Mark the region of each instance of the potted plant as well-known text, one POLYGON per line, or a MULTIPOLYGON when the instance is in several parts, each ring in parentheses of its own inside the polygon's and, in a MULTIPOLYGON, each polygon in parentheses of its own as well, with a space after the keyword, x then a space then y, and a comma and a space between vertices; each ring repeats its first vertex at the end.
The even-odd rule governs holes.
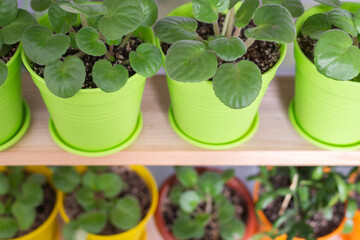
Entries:
POLYGON ((296 23, 298 37, 295 44, 296 74, 295 99, 291 104, 289 112, 292 123, 301 136, 310 142, 322 148, 334 150, 351 150, 360 148, 360 129, 356 124, 360 119, 360 108, 358 104, 360 93, 359 75, 360 71, 358 35, 360 31, 360 3, 342 3, 338 0, 332 1, 317 1, 324 4, 308 10, 296 23))
POLYGON ((290 8, 288 1, 264 1, 262 7, 259 0, 246 0, 239 6, 238 1, 207 1, 192 0, 192 3, 186 4, 176 9, 165 18, 158 21, 155 25, 155 34, 161 41, 160 46, 166 56, 164 65, 166 70, 171 101, 171 106, 169 112, 170 123, 177 134, 191 144, 208 149, 227 149, 243 143, 255 133, 258 125, 258 118, 257 114, 259 106, 269 84, 273 78, 286 53, 286 45, 295 39, 296 33, 292 17, 297 17, 301 15, 304 9, 299 0, 294 2, 290 8))
POLYGON ((262 223, 262 234, 258 235, 260 239, 263 235, 266 239, 274 239, 278 240, 295 239, 299 240, 303 239, 310 240, 315 239, 324 240, 339 236, 344 232, 350 231, 352 227, 352 223, 346 220, 355 214, 354 201, 348 197, 352 185, 346 182, 346 177, 334 171, 324 170, 323 167, 283 167, 268 169, 262 166, 260 174, 250 178, 257 181, 254 190, 254 199, 258 215, 262 223))
POLYGON ((47 167, 0 167, 0 239, 5 239, 24 240, 33 239, 52 240, 56 238, 58 233, 58 225, 56 219, 60 204, 59 195, 53 187, 51 181, 51 172, 47 167))
POLYGON ((154 44, 156 43, 154 35, 150 27, 157 19, 157 7, 154 0, 141 1, 137 0, 107 0, 102 3, 90 3, 86 1, 43 1, 33 1, 32 7, 39 12, 48 8, 48 15, 44 16, 40 21, 41 26, 30 27, 25 30, 23 38, 23 61, 40 91, 50 113, 50 122, 49 126, 51 134, 56 143, 69 152, 85 156, 102 156, 119 151, 130 145, 140 133, 142 125, 142 119, 139 111, 146 78, 156 74, 161 66, 161 54, 154 44))
POLYGON ((17 142, 25 133, 30 123, 30 112, 27 105, 22 98, 21 77, 21 63, 20 54, 22 46, 19 42, 26 27, 37 24, 36 20, 30 13, 23 9, 18 9, 17 1, 9 0, 5 0, 0 2, 0 126, 7 126, 0 128, 0 151, 4 150, 17 142))
POLYGON ((89 167, 86 169, 76 169, 72 167, 61 167, 56 169, 53 178, 55 186, 62 191, 60 197, 61 201, 60 214, 66 224, 63 230, 63 235, 65 240, 79 240, 83 239, 94 240, 141 240, 145 239, 146 233, 145 231, 146 225, 154 213, 158 200, 158 195, 156 183, 150 172, 146 168, 138 166, 131 167, 89 167))
POLYGON ((177 167, 176 174, 168 179, 163 185, 160 191, 160 195, 158 207, 155 214, 155 219, 157 227, 164 240, 182 240, 197 239, 228 240, 248 239, 256 232, 257 224, 254 208, 250 194, 240 180, 234 177, 234 170, 227 170, 222 172, 218 170, 205 168, 177 167))

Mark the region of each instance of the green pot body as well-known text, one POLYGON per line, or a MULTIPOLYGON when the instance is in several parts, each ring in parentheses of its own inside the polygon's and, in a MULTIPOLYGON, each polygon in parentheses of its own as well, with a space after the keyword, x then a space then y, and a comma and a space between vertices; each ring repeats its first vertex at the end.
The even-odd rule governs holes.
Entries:
MULTIPOLYGON (((174 81, 167 76, 167 80, 171 101, 171 109, 175 123, 181 131, 190 138, 209 145, 230 145, 248 133, 249 129, 253 123, 259 109, 261 102, 269 84, 276 74, 277 70, 284 58, 286 53, 286 46, 282 44, 281 51, 281 57, 278 63, 273 68, 263 75, 263 85, 258 97, 250 106, 243 109, 232 109, 223 104, 216 96, 213 89, 212 81, 208 81, 199 83, 186 83, 174 81)), ((180 16, 193 17, 192 8, 191 4, 185 4, 169 14, 171 16, 180 16)))
MULTIPOLYGON (((27 58, 23 51, 23 61, 40 92, 48 110, 53 125, 59 138, 64 143, 75 150, 92 153, 109 151, 126 142, 132 135, 138 123, 143 92, 145 86, 146 78, 137 74, 131 77, 123 88, 116 92, 112 93, 106 93, 99 89, 82 89, 74 96, 68 99, 60 98, 56 96, 48 90, 44 80, 33 71, 27 58)), ((149 28, 140 28, 133 34, 146 42, 157 43, 153 31, 149 28)), ((46 16, 40 20, 40 24, 50 26, 46 16)))
POLYGON ((4 84, 0 88, 0 146, 8 141, 14 137, 22 126, 24 114, 23 108, 23 104, 21 79, 21 44, 12 58, 7 64, 8 70, 8 77, 4 84))
MULTIPOLYGON (((360 143, 360 83, 349 81, 338 81, 325 77, 318 72, 315 66, 304 54, 295 40, 296 78, 294 114, 297 123, 305 133, 316 141, 311 141, 318 145, 325 145, 337 147, 348 147, 360 143)), ((315 14, 331 10, 331 7, 318 6, 307 11, 296 23, 298 34, 307 18, 315 14)), ((343 3, 343 8, 355 13, 360 7, 360 3, 343 3)))

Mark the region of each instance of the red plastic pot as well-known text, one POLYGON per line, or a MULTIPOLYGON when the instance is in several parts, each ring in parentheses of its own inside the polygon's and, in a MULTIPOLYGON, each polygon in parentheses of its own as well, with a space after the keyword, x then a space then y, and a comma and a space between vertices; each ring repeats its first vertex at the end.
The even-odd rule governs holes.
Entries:
MULTIPOLYGON (((245 234, 242 240, 249 240, 257 231, 257 220, 253 200, 249 192, 243 183, 238 178, 234 178, 229 181, 226 185, 235 191, 239 195, 243 197, 246 202, 246 209, 248 210, 248 214, 246 222, 246 229, 245 234)), ((164 219, 162 213, 162 206, 166 197, 167 197, 171 187, 178 183, 176 176, 177 175, 173 175, 165 181, 160 190, 159 197, 159 201, 158 206, 155 213, 155 221, 158 229, 162 237, 166 240, 177 240, 170 231, 167 227, 164 219)), ((198 173, 200 174, 207 171, 220 172, 222 171, 218 169, 208 168, 197 168, 198 173)))

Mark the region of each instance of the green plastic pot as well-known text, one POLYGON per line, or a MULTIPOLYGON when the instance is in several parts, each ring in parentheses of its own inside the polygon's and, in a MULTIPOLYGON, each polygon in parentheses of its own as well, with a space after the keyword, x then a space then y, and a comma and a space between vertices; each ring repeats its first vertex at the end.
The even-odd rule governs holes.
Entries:
MULTIPOLYGON (((202 148, 218 150, 232 148, 241 144, 250 139, 255 133, 258 127, 259 120, 258 115, 259 107, 269 84, 275 75, 286 54, 286 45, 281 45, 281 57, 277 64, 270 70, 263 75, 263 85, 258 97, 249 107, 242 109, 232 109, 224 105, 216 96, 213 90, 213 86, 212 81, 208 81, 199 83, 185 83, 174 81, 167 76, 167 81, 171 100, 171 104, 169 112, 169 119, 172 127, 177 134, 183 139, 191 144, 202 148)), ((168 16, 178 16, 193 17, 192 8, 192 4, 185 4, 171 12, 168 16)))
POLYGON ((20 45, 11 60, 6 64, 8 68, 8 77, 5 82, 0 88, 0 152, 10 147, 20 140, 26 132, 29 126, 30 122, 30 112, 28 106, 24 101, 22 97, 21 76, 21 59, 20 55, 22 47, 20 45))
MULTIPOLYGON (((66 99, 58 97, 51 93, 46 86, 44 79, 37 75, 33 70, 24 52, 22 52, 23 61, 25 66, 31 74, 32 78, 39 90, 50 114, 49 129, 52 137, 57 144, 66 151, 82 156, 93 157, 99 157, 115 153, 127 147, 134 142, 141 132, 142 124, 142 120, 140 109, 146 78, 137 74, 131 77, 123 88, 116 92, 112 93, 106 93, 99 89, 82 89, 73 97, 66 99)), ((156 43, 154 34, 150 28, 140 28, 133 33, 147 42, 156 43)), ((49 26, 48 18, 45 16, 40 20, 40 24, 49 26)))
MULTIPOLYGON (((296 77, 295 98, 290 107, 289 111, 291 122, 300 135, 313 144, 322 148, 332 150, 352 150, 360 148, 360 83, 349 81, 335 81, 320 74, 313 63, 307 58, 300 48, 298 42, 295 40, 296 77)), ((315 14, 331 10, 331 7, 317 6, 305 12, 303 16, 296 23, 297 30, 299 33, 307 18, 315 14)), ((357 11, 360 7, 360 3, 343 3, 343 8, 353 12, 357 11)))

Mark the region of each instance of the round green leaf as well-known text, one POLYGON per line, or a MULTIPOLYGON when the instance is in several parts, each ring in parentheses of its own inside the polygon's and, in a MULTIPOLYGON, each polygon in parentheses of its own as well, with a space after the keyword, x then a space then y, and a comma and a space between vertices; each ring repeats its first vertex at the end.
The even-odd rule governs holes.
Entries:
POLYGON ((240 28, 247 26, 253 17, 254 14, 256 10, 259 6, 260 5, 260 1, 258 0, 245 0, 240 7, 235 16, 235 25, 240 28))
POLYGON ((18 223, 19 229, 25 231, 29 229, 33 224, 35 220, 37 214, 34 208, 28 205, 20 203, 21 202, 17 202, 11 206, 11 212, 15 218, 16 218, 18 223))
POLYGON ((47 182, 47 178, 42 174, 33 174, 29 175, 26 179, 26 182, 29 182, 37 184, 41 186, 45 184, 47 182))
POLYGON ((97 206, 96 205, 95 195, 92 189, 86 187, 82 187, 84 188, 81 188, 77 191, 75 196, 77 201, 81 206, 83 209, 88 210, 93 209, 97 206))
POLYGON ((124 187, 124 183, 122 179, 119 175, 112 173, 104 173, 98 177, 97 184, 97 189, 104 192, 105 196, 109 198, 113 198, 117 196, 123 189, 124 187))
POLYGON ((168 52, 165 63, 166 70, 169 77, 177 81, 184 82, 199 82, 206 81, 213 77, 216 72, 218 63, 217 58, 211 51, 207 50, 205 45, 201 42, 188 40, 182 40, 184 41, 179 41, 172 45, 168 52))
POLYGON ((41 12, 47 10, 51 5, 54 1, 55 0, 31 0, 31 5, 32 9, 38 12, 41 12))
POLYGON ((18 6, 17 1, 13 0, 1 0, 0 3, 0 26, 2 27, 7 25, 14 21, 17 15, 18 11, 18 6))
POLYGON ((40 65, 46 65, 55 61, 65 54, 67 50, 70 45, 70 40, 68 36, 64 35, 54 35, 51 30, 43 26, 30 26, 25 30, 22 38, 23 46, 25 52, 29 59, 36 63, 40 65))
POLYGON ((220 175, 214 172, 205 172, 205 173, 201 175, 198 182, 198 186, 201 191, 205 194, 209 194, 210 196, 215 198, 216 197, 220 195, 221 195, 222 192, 224 187, 224 184, 220 175))
POLYGON ((266 41, 272 41, 280 43, 287 44, 293 42, 296 36, 296 30, 294 22, 292 17, 290 13, 286 8, 279 5, 265 5, 261 7, 255 12, 254 17, 254 22, 257 27, 252 28, 245 30, 245 35, 249 38, 266 41))
POLYGON ((332 28, 332 24, 328 22, 327 18, 327 14, 321 13, 309 17, 305 22, 301 30, 302 34, 306 36, 310 36, 313 39, 319 39, 324 33, 332 28))
POLYGON ((156 36, 163 42, 171 44, 181 40, 195 40, 198 35, 196 32, 198 25, 196 20, 192 18, 175 16, 173 17, 166 17, 160 20, 155 24, 154 29, 156 36))
POLYGON ((54 32, 63 34, 68 33, 71 26, 75 24, 76 24, 78 18, 78 14, 70 13, 64 10, 59 6, 67 2, 63 1, 59 1, 53 4, 52 4, 48 12, 48 15, 51 26, 54 31, 54 32))
POLYGON ((87 188, 89 188, 95 190, 97 189, 96 183, 98 178, 98 176, 95 172, 91 171, 87 171, 83 176, 82 181, 83 186, 87 188))
POLYGON ((4 42, 5 44, 10 45, 14 44, 20 41, 24 31, 27 27, 34 25, 38 25, 37 21, 30 13, 25 10, 21 9, 19 9, 18 14, 15 20, 11 23, 0 30, 3 36, 4 42))
POLYGON ((1 51, 4 44, 4 38, 2 33, 0 29, 0 57, 1 55, 1 51))
POLYGON ((12 218, 4 218, 0 217, 0 239, 5 239, 12 238, 15 236, 18 231, 18 226, 16 220, 12 218))
POLYGON ((90 27, 86 27, 84 28, 83 28, 77 33, 76 38, 76 42, 79 49, 87 54, 94 56, 101 56, 105 54, 107 50, 105 44, 99 39, 99 35, 97 31, 94 28, 90 27))
POLYGON ((328 19, 327 19, 329 23, 349 33, 353 36, 357 36, 358 34, 357 30, 354 23, 353 14, 350 12, 346 10, 342 9, 334 9, 327 13, 328 19))
POLYGON ((134 197, 130 196, 127 196, 122 198, 117 201, 114 209, 110 213, 110 220, 113 225, 122 230, 129 230, 133 228, 138 224, 141 219, 141 214, 140 205, 138 199, 134 197))
POLYGON ((162 54, 158 48, 154 45, 149 43, 144 43, 137 47, 136 53, 135 51, 130 52, 130 62, 132 67, 135 71, 137 73, 145 77, 151 77, 155 75, 160 69, 161 68, 163 59, 162 58, 162 54))
POLYGON ((107 221, 107 216, 106 212, 102 211, 94 211, 90 212, 85 212, 80 215, 77 220, 81 228, 82 228, 89 233, 96 234, 102 231, 106 225, 107 221))
POLYGON ((200 239, 204 236, 205 232, 205 229, 202 224, 190 218, 191 217, 186 215, 182 215, 177 219, 175 221, 173 227, 173 232, 175 237, 180 240, 195 239, 200 239))
POLYGON ((8 193, 8 192, 10 188, 10 183, 8 178, 4 173, 0 173, 0 196, 2 196, 8 193))
POLYGON ((195 210, 202 200, 198 193, 196 191, 190 190, 185 192, 181 195, 179 202, 182 211, 183 211, 190 214, 191 213, 195 210))
POLYGON ((337 80, 351 80, 360 74, 360 52, 359 48, 353 45, 353 41, 351 37, 346 33, 340 30, 330 30, 322 35, 317 44, 316 44, 314 56, 315 56, 315 64, 318 71, 322 74, 330 78, 337 80))
POLYGON ((338 8, 342 6, 342 4, 340 0, 315 0, 316 2, 326 5, 333 7, 338 8))
POLYGON ((144 18, 142 24, 140 24, 144 27, 151 27, 156 21, 158 17, 158 8, 155 0, 138 0, 138 2, 140 5, 141 6, 144 18))
POLYGON ((86 76, 86 72, 84 64, 78 57, 72 56, 67 56, 63 62, 59 60, 46 66, 44 72, 44 77, 46 85, 51 92, 55 95, 62 98, 69 98, 75 95, 82 87, 86 76))
POLYGON ((218 38, 214 40, 209 43, 210 48, 222 59, 226 61, 234 61, 236 60, 245 54, 247 50, 246 46, 242 40, 240 38, 236 37, 227 38, 223 37, 224 38, 218 38))
POLYGON ((76 221, 72 220, 72 221, 65 225, 62 232, 65 240, 73 240, 86 239, 87 237, 87 232, 86 232, 82 229, 80 227, 79 223, 76 221))
POLYGON ((73 3, 82 4, 88 2, 88 0, 72 0, 75 2, 73 3))
POLYGON ((233 219, 233 220, 225 224, 220 226, 220 234, 223 239, 226 240, 242 239, 245 233, 245 227, 244 223, 237 219, 233 219))
POLYGON ((91 17, 104 15, 107 11, 107 7, 103 5, 99 4, 88 4, 82 5, 71 3, 64 3, 59 6, 64 10, 64 11, 77 14, 83 13, 84 14, 91 17))
POLYGON ((144 18, 142 9, 138 1, 130 0, 105 0, 103 4, 108 8, 108 12, 101 18, 99 22, 99 26, 100 30, 108 40, 113 40, 120 39, 124 36, 137 29, 142 23, 144 18))
POLYGON ((70 193, 73 192, 80 183, 81 182, 81 178, 78 172, 72 167, 58 167, 54 173, 53 177, 53 181, 56 188, 66 193, 70 193))
POLYGON ((223 64, 218 70, 214 78, 213 85, 214 90, 217 97, 227 106, 235 109, 239 109, 247 107, 253 103, 259 94, 262 87, 262 76, 260 71, 258 67, 253 63, 249 61, 240 61, 237 65, 231 64, 223 64))
POLYGON ((105 60, 101 60, 97 62, 96 62, 93 68, 92 72, 93 80, 97 86, 105 92, 115 92, 119 90, 126 84, 128 77, 128 71, 124 66, 120 65, 116 65, 112 66, 112 65, 109 61, 105 60))
POLYGON ((193 8, 193 11, 196 19, 203 22, 212 23, 217 21, 218 19, 218 14, 217 7, 219 0, 191 0, 193 8))
POLYGON ((221 175, 223 182, 226 183, 235 177, 235 170, 233 169, 229 169, 224 171, 223 172, 221 175))
POLYGON ((44 193, 42 188, 41 185, 31 182, 27 182, 22 185, 21 193, 18 197, 19 202, 30 207, 37 207, 41 205, 43 203, 44 199, 44 193))
POLYGON ((176 174, 177 178, 183 187, 188 188, 194 187, 198 180, 198 174, 196 170, 194 168, 190 167, 180 167, 176 168, 176 174))
POLYGON ((354 18, 354 23, 358 33, 360 33, 360 9, 355 13, 354 18))
POLYGON ((218 220, 220 224, 224 224, 229 222, 234 218, 235 214, 235 208, 230 201, 225 198, 221 203, 222 204, 218 204, 218 220))
POLYGON ((6 65, 3 61, 0 60, 0 86, 2 86, 5 82, 7 78, 8 74, 8 69, 6 65))
POLYGON ((173 187, 172 187, 170 191, 169 198, 170 196, 170 201, 173 203, 178 205, 179 204, 179 200, 183 191, 183 188, 181 186, 177 185, 173 187))
POLYGON ((286 8, 291 14, 294 18, 300 17, 304 12, 305 10, 300 0, 264 0, 263 3, 264 4, 279 4, 286 8))

